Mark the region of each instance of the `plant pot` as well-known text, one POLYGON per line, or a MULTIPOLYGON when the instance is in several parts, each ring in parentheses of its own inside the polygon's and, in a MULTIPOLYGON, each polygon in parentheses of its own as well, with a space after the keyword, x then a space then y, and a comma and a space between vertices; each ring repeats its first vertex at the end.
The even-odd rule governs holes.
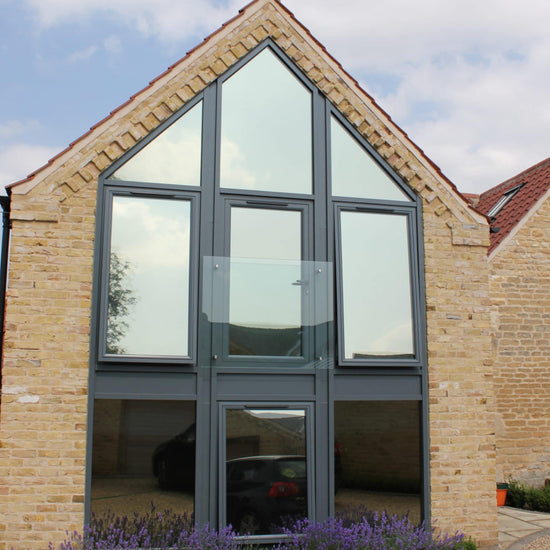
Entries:
POLYGON ((507 495, 508 485, 507 483, 498 483, 497 486, 497 506, 500 507, 505 505, 507 495))

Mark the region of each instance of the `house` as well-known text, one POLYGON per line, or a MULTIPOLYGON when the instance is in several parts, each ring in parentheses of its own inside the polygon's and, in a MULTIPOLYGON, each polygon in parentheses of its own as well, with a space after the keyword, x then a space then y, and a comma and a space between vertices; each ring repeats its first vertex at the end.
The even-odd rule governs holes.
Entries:
POLYGON ((489 217, 491 222, 491 243, 488 250, 491 296, 495 309, 493 318, 495 371, 497 470, 499 479, 512 478, 529 485, 542 486, 550 476, 550 382, 548 376, 550 362, 550 159, 546 159, 473 199, 477 208, 489 217))
POLYGON ((176 513, 193 512, 197 521, 221 527, 231 521, 240 533, 251 532, 265 542, 276 539, 278 517, 284 512, 320 520, 354 503, 434 519, 443 531, 464 530, 487 549, 497 546, 496 477, 489 271, 489 223, 293 15, 277 0, 256 0, 38 171, 9 188, 11 235, 2 372, 0 471, 3 478, 0 548, 41 548, 109 509, 118 514, 141 513, 154 503, 176 513), (264 509, 245 505, 236 488, 245 480, 261 480, 273 502, 264 509))

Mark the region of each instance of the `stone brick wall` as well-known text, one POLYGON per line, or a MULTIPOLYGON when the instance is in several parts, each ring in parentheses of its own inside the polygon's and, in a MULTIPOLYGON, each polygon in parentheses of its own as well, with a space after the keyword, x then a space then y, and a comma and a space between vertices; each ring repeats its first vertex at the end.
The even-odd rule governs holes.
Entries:
POLYGON ((50 540, 58 539, 65 529, 81 529, 84 491, 87 408, 88 359, 95 197, 95 185, 91 184, 61 204, 55 194, 46 202, 47 185, 41 184, 22 199, 26 208, 23 216, 18 196, 14 197, 14 204, 3 370, 0 434, 0 495, 0 549, 45 548, 50 540), (53 207, 44 212, 43 204, 53 207))
POLYGON ((269 35, 323 91, 424 201, 424 221, 430 390, 430 413, 432 513, 442 530, 464 529, 485 547, 496 545, 495 460, 492 411, 493 407, 489 333, 490 327, 487 262, 488 229, 485 220, 471 211, 441 174, 310 35, 284 8, 267 0, 258 0, 90 131, 29 180, 14 187, 12 197, 13 225, 9 289, 7 299, 3 391, 0 425, 0 488, 2 512, 0 519, 0 549, 44 548, 50 540, 61 540, 66 530, 81 528, 83 518, 88 362, 97 175, 258 43, 269 35))
POLYGON ((476 539, 481 547, 490 547, 496 543, 496 487, 494 425, 494 399, 490 340, 491 306, 488 285, 488 271, 485 246, 475 246, 467 240, 459 241, 455 231, 451 241, 438 226, 439 219, 431 214, 428 206, 424 213, 428 339, 431 491, 432 515, 443 530, 461 529, 476 539))
POLYGON ((550 476, 550 243, 550 198, 547 197, 535 214, 525 219, 522 227, 496 250, 489 263, 491 271, 491 294, 496 306, 494 321, 495 372, 497 456, 497 470, 499 479, 505 480, 510 476, 530 485, 542 485, 550 476))

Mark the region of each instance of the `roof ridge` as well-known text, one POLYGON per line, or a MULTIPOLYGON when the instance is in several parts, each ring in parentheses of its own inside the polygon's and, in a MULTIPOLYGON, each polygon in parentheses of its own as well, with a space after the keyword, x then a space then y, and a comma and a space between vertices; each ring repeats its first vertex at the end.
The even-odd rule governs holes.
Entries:
POLYGON ((503 189, 512 183, 516 183, 517 180, 533 172, 545 164, 550 162, 550 157, 547 158, 528 168, 511 177, 504 181, 485 191, 480 194, 480 198, 484 198, 490 195, 498 190, 503 189))

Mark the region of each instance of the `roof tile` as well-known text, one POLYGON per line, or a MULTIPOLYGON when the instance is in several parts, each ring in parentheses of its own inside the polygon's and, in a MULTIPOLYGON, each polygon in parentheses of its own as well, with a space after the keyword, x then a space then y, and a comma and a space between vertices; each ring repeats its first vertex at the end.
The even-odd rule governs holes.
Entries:
POLYGON ((542 196, 550 189, 550 158, 535 165, 506 181, 481 194, 475 208, 487 215, 505 194, 519 185, 523 185, 494 217, 490 219, 492 232, 490 238, 489 254, 498 247, 511 232, 528 213, 542 196))

